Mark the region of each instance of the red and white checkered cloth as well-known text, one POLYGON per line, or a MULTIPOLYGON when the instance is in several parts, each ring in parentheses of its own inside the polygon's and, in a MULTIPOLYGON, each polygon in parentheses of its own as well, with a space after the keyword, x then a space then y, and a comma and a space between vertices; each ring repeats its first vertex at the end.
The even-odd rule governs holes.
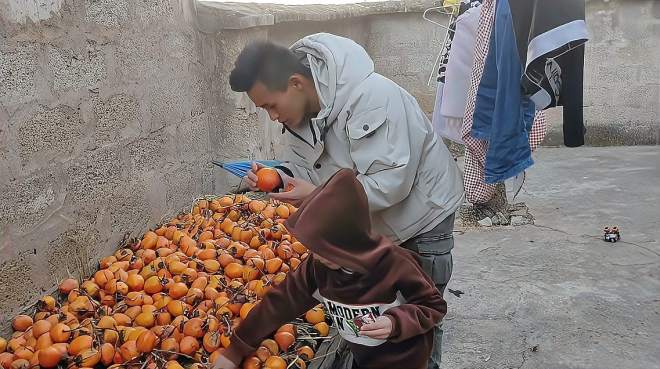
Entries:
MULTIPOLYGON (((469 89, 465 114, 461 131, 465 145, 464 186, 467 200, 472 203, 485 203, 492 199, 495 193, 495 185, 484 183, 484 171, 488 141, 479 140, 471 136, 471 131, 478 87, 483 73, 484 67, 490 44, 490 37, 494 23, 496 4, 496 0, 484 0, 481 11, 481 16, 475 42, 475 61, 471 76, 471 81, 469 89)), ((547 131, 545 113, 541 110, 535 116, 529 136, 530 149, 535 150, 543 140, 547 131)))

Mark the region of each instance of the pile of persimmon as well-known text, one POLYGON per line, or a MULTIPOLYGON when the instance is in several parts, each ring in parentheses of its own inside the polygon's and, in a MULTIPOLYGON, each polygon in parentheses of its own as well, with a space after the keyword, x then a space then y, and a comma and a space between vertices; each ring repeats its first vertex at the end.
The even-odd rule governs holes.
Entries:
MULTIPOLYGON (((242 194, 198 200, 189 213, 183 213, 137 240, 132 240, 112 255, 99 260, 99 269, 92 277, 82 282, 70 278, 60 283, 58 296, 44 296, 29 315, 17 315, 13 321, 14 332, 9 340, 0 338, 0 369, 64 368, 81 369, 100 367, 135 369, 182 369, 181 363, 192 363, 190 369, 206 369, 231 343, 232 332, 271 287, 284 281, 287 272, 296 268, 308 255, 308 249, 288 233, 283 223, 297 209, 291 205, 272 201, 252 200, 242 194)), ((265 368, 269 369, 304 368, 313 359, 318 342, 330 332, 323 310, 319 305, 294 322, 283 326, 270 338, 263 341, 258 349, 243 362, 243 368, 265 368)))

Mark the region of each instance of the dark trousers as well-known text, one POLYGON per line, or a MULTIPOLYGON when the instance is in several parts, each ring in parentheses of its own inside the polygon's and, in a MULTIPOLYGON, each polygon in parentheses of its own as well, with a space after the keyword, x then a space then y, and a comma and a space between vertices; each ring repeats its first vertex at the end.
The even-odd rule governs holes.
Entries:
MULTIPOLYGON (((453 234, 455 215, 451 215, 432 230, 404 242, 401 246, 410 250, 417 254, 423 269, 432 279, 439 291, 443 293, 452 275, 453 263, 451 251, 454 245, 454 241, 453 234)), ((441 322, 434 328, 434 345, 428 365, 428 369, 439 369, 441 361, 443 331, 441 322)))

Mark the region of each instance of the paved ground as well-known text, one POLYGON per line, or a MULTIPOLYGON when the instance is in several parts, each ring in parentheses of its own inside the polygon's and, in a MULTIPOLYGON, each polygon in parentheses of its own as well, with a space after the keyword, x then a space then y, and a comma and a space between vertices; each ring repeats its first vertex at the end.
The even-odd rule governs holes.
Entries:
POLYGON ((619 148, 541 149, 536 158, 536 164, 528 173, 528 182, 519 199, 526 202, 536 218, 536 225, 470 230, 457 237, 454 275, 448 287, 466 292, 460 299, 447 293, 450 312, 445 320, 444 369, 475 368, 540 368, 647 369, 660 367, 660 147, 617 147, 619 148), (622 231, 622 241, 612 245, 599 239, 605 225, 618 225, 622 231))

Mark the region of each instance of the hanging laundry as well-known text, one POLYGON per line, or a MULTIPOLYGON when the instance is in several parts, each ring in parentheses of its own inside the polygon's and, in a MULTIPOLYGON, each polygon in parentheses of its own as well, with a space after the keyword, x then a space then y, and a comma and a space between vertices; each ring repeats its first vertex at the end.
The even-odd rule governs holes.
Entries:
POLYGON ((448 37, 446 42, 443 46, 441 53, 437 82, 445 83, 447 64, 449 59, 449 55, 451 48, 453 38, 455 31, 456 23, 452 22, 449 26, 448 32, 448 37))
POLYGON ((454 38, 452 42, 452 48, 447 65, 444 90, 445 92, 441 109, 441 114, 450 117, 458 117, 463 118, 465 112, 467 93, 470 82, 470 75, 474 64, 475 40, 481 12, 481 6, 477 6, 467 10, 457 18, 454 38))
POLYGON ((485 182, 494 184, 515 176, 533 165, 528 135, 531 129, 535 113, 534 102, 527 96, 523 95, 520 86, 520 78, 522 74, 522 66, 519 59, 508 0, 500 0, 497 4, 493 30, 491 34, 490 45, 477 95, 471 134, 475 138, 488 141, 489 145, 485 165, 485 182))
POLYGON ((474 61, 474 42, 479 21, 481 1, 472 1, 461 5, 460 14, 450 27, 453 31, 441 61, 439 73, 439 80, 436 92, 436 97, 432 120, 435 131, 439 136, 449 139, 463 145, 461 130, 466 103, 468 86, 470 81, 470 75, 474 61))
POLYGON ((481 5, 482 4, 484 0, 462 0, 459 10, 459 15, 462 14, 471 8, 477 7, 481 5))
POLYGON ((584 58, 585 48, 582 46, 570 52, 554 59, 558 64, 565 66, 561 73, 562 83, 562 90, 557 104, 563 106, 563 135, 565 147, 578 147, 584 145, 584 137, 586 133, 586 128, 584 124, 583 107, 583 100, 584 58))
POLYGON ((475 42, 475 60, 471 76, 465 113, 463 123, 462 134, 465 145, 464 182, 465 193, 467 201, 477 204, 488 202, 495 195, 495 186, 484 182, 484 166, 487 142, 470 136, 474 114, 477 90, 484 70, 485 60, 489 50, 489 41, 495 14, 496 0, 484 0, 475 42))
MULTIPOLYGON (((484 183, 484 167, 488 145, 487 141, 476 139, 470 135, 474 114, 477 90, 483 73, 486 58, 489 51, 489 42, 495 14, 496 0, 484 0, 475 43, 475 61, 471 75, 466 108, 462 131, 465 147, 464 184, 466 197, 469 202, 479 204, 485 203, 492 199, 495 193, 495 185, 484 183)), ((540 111, 536 114, 529 137, 530 150, 535 150, 543 140, 547 131, 547 125, 544 112, 540 111)))
POLYGON ((585 130, 583 119, 584 44, 589 38, 585 18, 585 0, 509 0, 512 19, 520 61, 524 68, 524 75, 521 83, 524 94, 530 96, 535 103, 537 111, 557 106, 564 106, 564 142, 567 147, 583 146, 585 130))
POLYGON ((460 144, 463 144, 462 134, 461 131, 463 122, 463 118, 452 117, 448 117, 441 114, 441 109, 443 105, 444 91, 444 83, 438 81, 438 86, 436 92, 436 96, 435 105, 432 117, 432 122, 435 133, 442 137, 449 139, 460 144))
POLYGON ((451 0, 443 4, 444 8, 455 9, 455 13, 458 17, 452 21, 450 18, 450 23, 448 27, 448 37, 445 43, 442 47, 437 81, 445 83, 445 77, 451 49, 456 32, 457 23, 459 18, 470 9, 480 6, 483 0, 465 0, 461 2, 455 0, 451 0))

